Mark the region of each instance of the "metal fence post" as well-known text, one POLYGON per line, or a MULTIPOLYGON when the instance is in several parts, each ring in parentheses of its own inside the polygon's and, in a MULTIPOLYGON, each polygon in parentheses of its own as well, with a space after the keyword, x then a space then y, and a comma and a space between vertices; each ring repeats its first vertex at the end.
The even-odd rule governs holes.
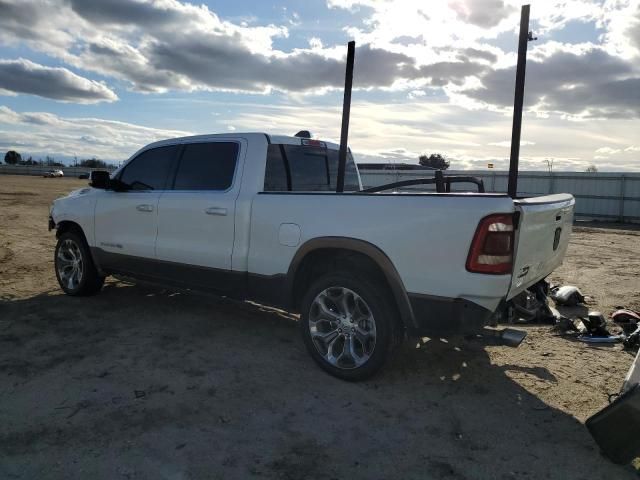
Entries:
POLYGON ((620 223, 624 223, 624 213, 625 191, 625 175, 621 173, 620 182, 620 192, 619 215, 619 219, 620 223))

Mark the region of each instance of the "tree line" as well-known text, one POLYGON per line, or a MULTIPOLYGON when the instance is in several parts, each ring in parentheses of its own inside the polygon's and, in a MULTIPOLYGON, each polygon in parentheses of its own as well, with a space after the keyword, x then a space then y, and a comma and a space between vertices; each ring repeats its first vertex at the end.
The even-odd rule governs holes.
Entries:
MULTIPOLYGON (((10 150, 6 152, 4 159, 4 163, 8 165, 35 165, 57 167, 65 167, 63 163, 56 161, 54 157, 46 156, 44 160, 40 158, 36 160, 31 156, 24 160, 22 156, 18 151, 10 150)), ((105 161, 94 158, 90 158, 74 162, 74 166, 89 168, 106 168, 109 166, 105 161)))
MULTIPOLYGON (((439 170, 447 170, 450 166, 450 161, 448 160, 442 155, 438 153, 428 155, 424 154, 419 156, 419 165, 424 166, 439 170)), ((591 165, 586 168, 585 172, 592 173, 597 173, 599 168, 595 165, 591 165)), ((548 165, 549 171, 551 173, 553 165, 553 161, 547 161, 548 165)))

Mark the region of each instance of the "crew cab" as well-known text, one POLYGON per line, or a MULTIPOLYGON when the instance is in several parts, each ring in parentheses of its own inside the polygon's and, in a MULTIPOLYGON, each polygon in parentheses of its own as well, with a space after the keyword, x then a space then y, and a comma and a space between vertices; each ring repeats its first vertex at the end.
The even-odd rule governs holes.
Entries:
POLYGON ((348 152, 342 193, 336 193, 339 145, 314 139, 253 133, 238 133, 177 138, 153 143, 140 150, 111 175, 94 172, 90 185, 53 202, 48 225, 56 230, 55 270, 60 286, 69 295, 89 295, 99 292, 107 275, 118 275, 181 288, 209 291, 219 295, 275 306, 300 314, 300 332, 311 356, 326 371, 345 380, 365 379, 376 372, 403 338, 471 332, 484 326, 506 301, 550 274, 563 261, 573 221, 574 197, 564 194, 514 200, 506 194, 446 191, 431 192, 390 188, 363 189, 356 164, 348 152))

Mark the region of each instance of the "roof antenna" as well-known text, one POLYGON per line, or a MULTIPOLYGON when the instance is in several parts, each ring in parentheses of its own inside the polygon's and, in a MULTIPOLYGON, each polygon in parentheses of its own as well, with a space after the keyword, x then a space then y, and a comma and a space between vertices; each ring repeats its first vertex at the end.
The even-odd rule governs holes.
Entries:
POLYGON ((338 173, 336 187, 336 192, 341 194, 344 190, 344 181, 346 164, 348 133, 350 115, 351 97, 353 78, 353 73, 355 50, 355 40, 348 42, 347 62, 346 67, 342 119, 339 154, 338 173))
POLYGON ((521 9, 521 17, 518 50, 518 58, 517 62, 513 120, 510 157, 510 162, 508 182, 508 195, 513 198, 517 198, 517 186, 519 162, 520 139, 521 135, 522 115, 525 80, 527 45, 529 41, 538 40, 529 29, 530 5, 523 5, 521 9))

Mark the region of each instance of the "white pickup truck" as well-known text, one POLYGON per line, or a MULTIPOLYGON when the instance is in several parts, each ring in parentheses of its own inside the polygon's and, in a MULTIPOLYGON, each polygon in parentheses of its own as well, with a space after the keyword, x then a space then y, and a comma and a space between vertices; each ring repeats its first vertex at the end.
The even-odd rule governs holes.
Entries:
POLYGON ((238 299, 246 299, 300 313, 301 334, 312 357, 323 369, 340 378, 354 380, 369 377, 383 365, 392 349, 406 337, 467 332, 483 327, 515 295, 547 276, 562 262, 570 236, 575 200, 567 194, 513 200, 505 194, 491 193, 400 191, 394 189, 372 192, 362 189, 359 173, 350 153, 347 157, 344 193, 336 193, 338 144, 304 138, 253 133, 236 133, 179 138, 153 143, 138 151, 110 177, 105 171, 94 175, 90 185, 53 202, 48 226, 58 232, 54 266, 60 286, 68 295, 91 295, 100 290, 107 275, 114 274, 182 288, 205 290, 238 299))

